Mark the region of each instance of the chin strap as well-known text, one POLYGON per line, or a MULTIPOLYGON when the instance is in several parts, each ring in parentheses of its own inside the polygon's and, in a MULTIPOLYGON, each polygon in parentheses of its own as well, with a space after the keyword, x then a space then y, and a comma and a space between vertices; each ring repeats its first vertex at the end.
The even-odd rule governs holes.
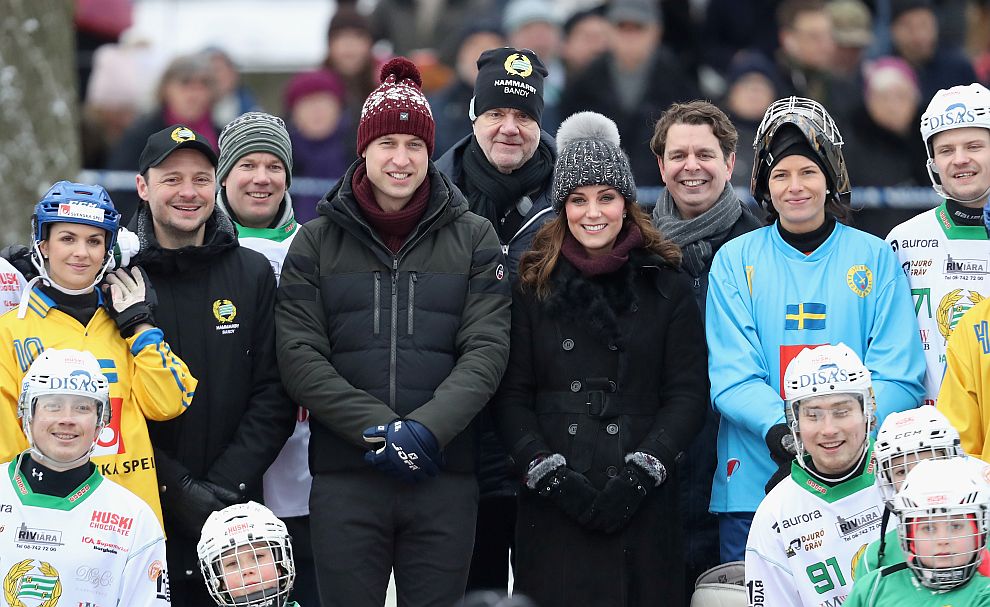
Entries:
MULTIPOLYGON (((825 476, 811 467, 802 465, 809 473, 821 480, 831 483, 840 483, 847 480, 857 473, 863 464, 868 450, 868 438, 865 438, 861 452, 856 463, 850 469, 847 473, 840 477, 835 478, 825 476)), ((799 463, 802 463, 799 459, 799 463)))

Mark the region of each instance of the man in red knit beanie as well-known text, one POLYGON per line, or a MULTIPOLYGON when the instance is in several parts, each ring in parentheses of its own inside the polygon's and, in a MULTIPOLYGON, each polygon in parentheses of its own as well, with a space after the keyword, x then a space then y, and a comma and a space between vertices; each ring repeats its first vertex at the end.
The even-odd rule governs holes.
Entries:
POLYGON ((318 217, 299 231, 284 262, 276 311, 279 364, 289 395, 309 409, 311 425, 311 530, 321 601, 325 607, 378 607, 384 604, 390 571, 394 573, 400 605, 453 605, 464 593, 472 551, 478 495, 474 471, 474 418, 495 392, 508 359, 510 291, 499 241, 490 222, 470 212, 464 195, 430 161, 434 143, 434 121, 415 65, 400 56, 382 67, 381 84, 364 102, 357 137, 358 159, 317 206, 318 217))

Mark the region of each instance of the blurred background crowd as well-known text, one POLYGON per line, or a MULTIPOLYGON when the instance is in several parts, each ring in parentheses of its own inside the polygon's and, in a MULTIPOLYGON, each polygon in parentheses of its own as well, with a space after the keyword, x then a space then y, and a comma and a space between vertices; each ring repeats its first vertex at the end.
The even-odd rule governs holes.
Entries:
MULTIPOLYGON (((560 121, 575 111, 594 110, 616 121, 638 185, 662 185, 649 143, 655 120, 670 103, 702 97, 718 103, 732 119, 741 135, 732 184, 748 189, 752 159, 751 142, 760 118, 773 99, 796 94, 821 101, 835 118, 846 141, 845 151, 853 186, 928 186, 924 148, 918 133, 919 116, 937 89, 973 82, 990 83, 990 0, 623 0, 623 11, 611 11, 599 0, 373 0, 356 2, 315 0, 248 4, 219 0, 77 0, 76 23, 84 169, 134 170, 147 135, 179 121, 214 139, 224 124, 247 110, 260 109, 283 116, 290 126, 295 162, 294 177, 336 179, 353 158, 360 103, 375 86, 378 68, 393 55, 407 55, 420 66, 436 119, 436 157, 471 130, 468 112, 480 52, 504 45, 534 49, 548 67, 543 128, 552 135, 560 121), (266 19, 264 41, 248 35, 231 13, 254 10, 253 20, 266 19)), ((300 192, 295 202, 297 220, 311 219, 316 195, 300 192)), ((891 216, 877 231, 883 231, 904 218, 891 216)))

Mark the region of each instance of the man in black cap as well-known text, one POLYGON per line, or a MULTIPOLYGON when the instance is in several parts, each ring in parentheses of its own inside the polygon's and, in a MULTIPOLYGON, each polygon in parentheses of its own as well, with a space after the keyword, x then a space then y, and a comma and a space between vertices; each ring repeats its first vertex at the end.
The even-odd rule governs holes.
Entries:
POLYGON ((239 246, 233 222, 215 204, 217 154, 201 135, 182 125, 172 125, 150 136, 140 157, 136 188, 142 201, 130 225, 140 241, 140 251, 133 261, 145 269, 158 292, 157 318, 172 347, 200 380, 191 408, 180 419, 149 424, 161 492, 173 604, 191 607, 214 606, 200 574, 195 547, 200 531, 210 513, 237 502, 262 499, 262 477, 293 430, 295 411, 282 391, 274 350, 274 317, 275 278, 268 260, 261 254, 239 246))
MULTIPOLYGON (((478 60, 478 73, 469 112, 473 133, 459 141, 436 162, 437 168, 452 178, 468 199, 471 211, 490 220, 495 228, 508 262, 509 275, 514 284, 521 255, 530 249, 533 238, 541 226, 554 216, 550 199, 556 154, 554 139, 540 127, 544 109, 543 86, 547 71, 533 50, 506 47, 484 51, 478 60)), ((518 484, 509 472, 506 454, 495 435, 486 409, 479 418, 482 429, 479 481, 480 494, 474 554, 468 588, 508 588, 508 555, 515 524, 515 495, 518 484)))

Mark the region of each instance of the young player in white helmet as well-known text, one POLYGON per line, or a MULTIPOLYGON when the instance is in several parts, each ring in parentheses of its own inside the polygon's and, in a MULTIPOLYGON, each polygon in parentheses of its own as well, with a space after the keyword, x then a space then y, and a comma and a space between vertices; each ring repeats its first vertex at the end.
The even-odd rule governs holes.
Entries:
POLYGON ((926 367, 924 404, 936 405, 945 369, 946 342, 964 313, 990 295, 990 273, 973 267, 971 260, 981 258, 988 247, 987 235, 982 216, 990 188, 990 90, 980 84, 974 83, 940 90, 934 95, 921 119, 920 130, 928 154, 927 167, 934 190, 945 200, 936 208, 928 210, 893 228, 886 239, 896 254, 908 278, 915 298, 917 322, 924 345, 926 367))
POLYGON ((897 542, 896 529, 888 529, 892 500, 912 468, 919 462, 926 459, 943 459, 963 456, 958 432, 938 410, 931 406, 923 406, 916 409, 891 414, 884 422, 877 435, 874 448, 874 456, 877 466, 876 474, 878 486, 885 505, 880 539, 870 544, 867 549, 853 564, 854 577, 858 578, 880 567, 904 561, 904 557, 897 542))
POLYGON ((975 573, 986 548, 989 519, 990 493, 986 475, 967 463, 963 458, 920 461, 908 475, 901 489, 893 498, 892 508, 901 521, 897 533, 906 561, 876 570, 857 581, 852 593, 843 605, 847 607, 939 607, 957 605, 971 607, 990 605, 990 579, 975 573))
POLYGON ((227 507, 211 514, 204 525, 197 549, 199 564, 210 594, 220 607, 299 607, 298 603, 288 601, 295 577, 295 571, 291 539, 283 522, 264 506, 252 501, 227 507))
POLYGON ((798 454, 787 477, 769 492, 755 513, 746 548, 745 572, 750 605, 818 607, 823 604, 840 604, 852 588, 851 562, 856 553, 879 536, 882 502, 875 480, 869 433, 875 419, 875 405, 870 373, 852 349, 842 343, 803 349, 788 366, 783 379, 787 418, 798 454))
POLYGON ((106 478, 89 459, 101 432, 111 420, 110 385, 94 355, 86 351, 48 349, 39 355, 24 377, 17 410, 30 448, 0 468, 0 536, 0 560, 7 571, 3 591, 6 605, 42 604, 79 605, 127 605, 131 607, 166 607, 169 603, 163 532, 151 508, 134 494, 106 478), (100 572, 100 584, 77 583, 80 569, 100 572), (40 597, 50 602, 29 602, 40 597))

